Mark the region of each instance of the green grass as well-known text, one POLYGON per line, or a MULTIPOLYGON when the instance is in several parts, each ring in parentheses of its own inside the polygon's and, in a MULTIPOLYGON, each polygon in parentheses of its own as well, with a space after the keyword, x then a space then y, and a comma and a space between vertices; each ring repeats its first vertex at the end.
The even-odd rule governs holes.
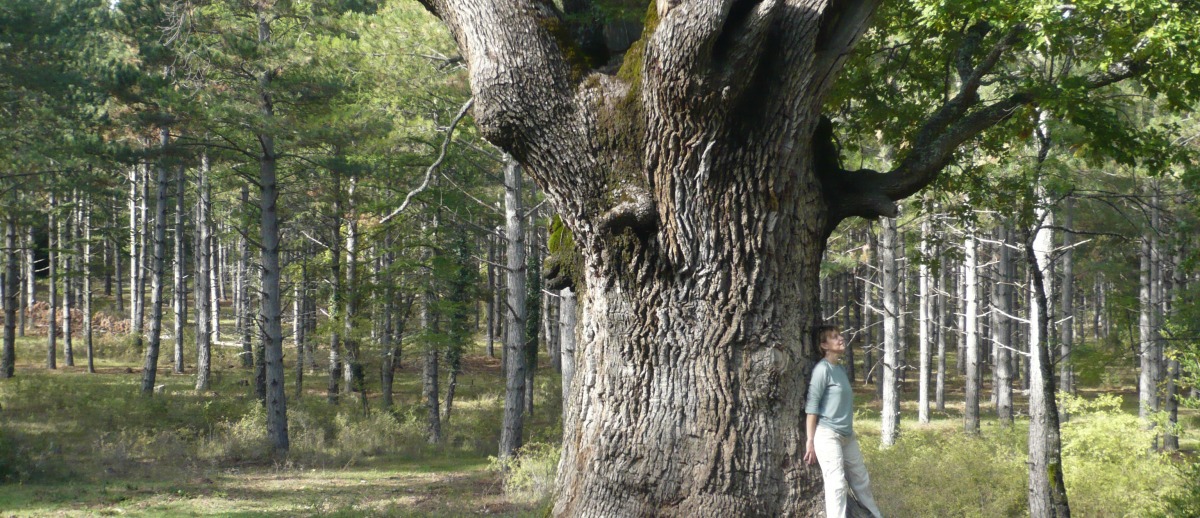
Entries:
MULTIPOLYGON (((45 370, 45 336, 19 338, 17 376, 0 384, 0 508, 5 516, 88 516, 119 515, 166 516, 458 516, 480 514, 507 516, 539 515, 536 503, 510 500, 488 458, 495 454, 501 405, 498 362, 478 352, 470 357, 459 379, 452 420, 443 431, 444 443, 433 447, 425 438, 419 367, 407 362, 396 378, 394 409, 380 411, 377 382, 369 387, 371 414, 364 416, 356 397, 346 396, 336 408, 324 400, 325 374, 308 372, 304 398, 292 398, 294 370, 288 370, 291 453, 284 459, 267 454, 261 407, 250 396, 250 372, 235 366, 237 350, 215 347, 212 391, 195 393, 193 371, 172 375, 167 354, 160 364, 158 383, 165 386, 163 394, 148 398, 140 396, 140 356, 124 338, 97 339, 97 374, 88 374, 79 355, 75 367, 62 366, 53 372, 45 370)), ((527 431, 534 440, 545 440, 560 433, 557 378, 543 372, 537 384, 538 407, 527 431)))

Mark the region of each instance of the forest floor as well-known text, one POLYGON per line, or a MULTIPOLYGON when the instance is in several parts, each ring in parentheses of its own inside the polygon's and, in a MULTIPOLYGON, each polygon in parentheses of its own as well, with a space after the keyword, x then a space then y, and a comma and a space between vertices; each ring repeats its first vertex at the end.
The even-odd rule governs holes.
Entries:
MULTIPOLYGON (((131 341, 107 335, 97 338, 97 374, 87 374, 82 339, 75 338, 75 367, 66 367, 59 342, 58 370, 46 370, 46 336, 19 338, 16 378, 0 383, 0 517, 17 516, 544 516, 555 457, 544 458, 528 496, 507 488, 490 459, 497 443, 503 389, 498 359, 488 357, 481 343, 465 357, 450 424, 446 424, 441 445, 426 442, 420 365, 407 350, 395 384, 395 405, 382 412, 376 379, 368 389, 370 414, 364 415, 355 395, 343 395, 341 405, 330 405, 325 399, 326 374, 305 372, 305 395, 294 398, 295 366, 287 363, 291 452, 284 460, 269 455, 263 435, 263 414, 250 392, 251 371, 238 365, 239 347, 214 347, 213 390, 197 394, 190 363, 184 374, 171 374, 171 340, 165 340, 158 380, 164 391, 148 399, 138 395, 142 358, 131 341)), ((944 411, 931 411, 931 424, 916 424, 915 375, 905 381, 901 443, 890 449, 879 449, 879 405, 861 377, 856 385, 857 425, 881 503, 890 516, 1010 516, 1023 514, 1025 425, 1020 420, 1025 398, 1016 390, 1017 425, 1001 427, 984 399, 982 434, 976 439, 963 435, 961 378, 951 374, 944 411)), ((1200 443, 1200 411, 1182 411, 1181 454, 1149 460, 1129 430, 1136 430, 1136 396, 1130 372, 1112 369, 1099 384, 1079 389, 1084 398, 1121 395, 1119 408, 1074 421, 1064 433, 1069 443, 1089 445, 1066 461, 1075 514, 1093 516, 1151 515, 1163 508, 1162 498, 1181 484, 1176 466, 1193 462, 1200 443), (1105 443, 1111 435, 1125 442, 1105 443), (1114 508, 1112 494, 1123 498, 1114 508)), ((561 432, 558 378, 543 359, 536 390, 539 403, 526 431, 529 443, 555 445, 561 432)), ((366 372, 378 372, 377 361, 366 372)))

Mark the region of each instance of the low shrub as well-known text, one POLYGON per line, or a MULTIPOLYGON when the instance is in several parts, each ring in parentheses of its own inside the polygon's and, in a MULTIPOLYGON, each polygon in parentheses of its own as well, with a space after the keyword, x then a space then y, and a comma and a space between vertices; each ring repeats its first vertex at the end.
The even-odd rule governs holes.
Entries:
POLYGON ((554 482, 561 453, 561 447, 555 444, 539 443, 527 443, 512 458, 506 459, 490 458, 491 463, 490 468, 501 474, 505 493, 511 501, 526 504, 538 504, 543 507, 552 499, 554 482))

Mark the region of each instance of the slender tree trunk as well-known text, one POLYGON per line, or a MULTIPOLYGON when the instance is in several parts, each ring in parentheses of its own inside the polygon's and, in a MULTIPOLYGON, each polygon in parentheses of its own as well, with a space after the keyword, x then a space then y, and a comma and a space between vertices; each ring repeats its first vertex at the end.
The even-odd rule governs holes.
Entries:
POLYGON ((217 222, 214 216, 211 196, 208 201, 209 205, 206 211, 210 217, 207 223, 209 227, 209 252, 210 259, 208 263, 210 268, 209 276, 209 291, 208 295, 210 300, 208 307, 211 313, 210 320, 212 339, 214 343, 219 343, 221 339, 220 314, 220 304, 219 287, 221 283, 219 263, 220 263, 218 227, 217 222))
MULTIPOLYGON (((250 236, 250 223, 247 218, 242 218, 243 222, 241 233, 238 240, 239 246, 238 263, 236 269, 235 318, 237 330, 242 345, 242 367, 247 368, 252 367, 253 359, 253 353, 251 339, 253 323, 250 314, 250 300, 248 287, 249 279, 249 271, 248 266, 250 253, 248 239, 244 236, 250 236)), ((241 188, 241 208, 249 207, 249 189, 248 185, 243 184, 241 188)), ((298 378, 297 394, 301 391, 298 378)), ((302 365, 302 362, 298 361, 298 365, 302 365)), ((298 360, 302 357, 297 355, 298 360)))
POLYGON ((883 229, 880 240, 880 258, 882 269, 882 277, 884 333, 884 355, 882 376, 883 392, 881 414, 882 425, 881 441, 884 446, 890 446, 894 444, 899 434, 899 385, 898 370, 900 366, 899 355, 900 349, 899 322, 900 316, 896 249, 898 245, 898 239, 895 218, 883 218, 882 223, 883 229))
POLYGON ((92 225, 91 218, 92 204, 90 194, 85 198, 82 221, 84 232, 84 243, 83 262, 81 270, 83 275, 83 317, 84 335, 87 358, 87 368, 89 373, 95 373, 93 333, 92 294, 92 273, 91 269, 92 255, 92 225))
POLYGON ((59 251, 61 244, 61 233, 57 215, 58 206, 56 194, 50 193, 50 210, 48 234, 48 305, 47 340, 48 346, 47 369, 57 369, 57 346, 58 324, 57 316, 58 308, 58 270, 57 266, 59 251))
POLYGON ((1139 384, 1139 415, 1145 426, 1149 428, 1151 415, 1157 408, 1157 387, 1158 381, 1155 376, 1157 359, 1155 355, 1155 316, 1156 306, 1153 300, 1153 251, 1150 235, 1154 230, 1148 230, 1141 243, 1139 290, 1139 320, 1138 325, 1139 333, 1138 348, 1140 361, 1139 384))
MULTIPOLYGON (((424 361, 422 377, 422 396, 425 401, 426 409, 426 423, 427 441, 431 444, 438 444, 441 440, 441 427, 439 401, 439 381, 438 377, 439 361, 439 350, 436 344, 428 341, 424 345, 424 361)), ((431 287, 427 287, 423 293, 421 325, 427 335, 436 336, 437 330, 437 317, 434 312, 435 295, 431 287)), ((428 280, 429 284, 433 282, 433 278, 428 280)))
POLYGON ((978 323, 978 273, 976 240, 973 229, 968 229, 968 235, 964 242, 964 256, 963 273, 965 298, 964 303, 964 328, 965 342, 962 348, 966 355, 965 363, 966 375, 964 381, 964 430, 970 434, 977 434, 979 430, 979 389, 981 384, 979 338, 977 327, 978 323))
POLYGON ((360 346, 354 322, 357 317, 358 307, 357 298, 359 294, 357 266, 359 261, 358 238, 358 225, 355 200, 357 177, 351 176, 349 180, 347 203, 346 261, 345 270, 346 274, 343 319, 345 361, 343 375, 346 391, 353 393, 358 393, 360 402, 365 411, 367 402, 366 398, 364 373, 361 361, 360 346))
MULTIPOLYGON (((163 280, 165 265, 166 233, 166 208, 168 183, 166 167, 161 164, 156 167, 156 188, 153 245, 153 254, 150 258, 151 292, 151 315, 148 345, 146 349, 141 390, 143 395, 152 395, 155 385, 161 341, 163 314, 163 280)), ((169 144, 169 133, 165 127, 160 129, 160 145, 164 150, 169 144)))
POLYGON ((541 279, 540 266, 542 261, 540 255, 540 233, 534 223, 536 219, 536 208, 526 223, 526 229, 532 230, 531 234, 527 233, 528 238, 527 267, 525 271, 526 285, 528 293, 526 300, 526 326, 524 354, 526 354, 524 387, 525 391, 524 404, 524 411, 528 417, 532 418, 534 410, 534 380, 538 365, 539 336, 541 313, 541 279))
POLYGON ((211 193, 209 185, 210 164, 207 152, 202 152, 199 176, 196 225, 198 232, 198 239, 195 256, 196 272, 196 279, 193 292, 195 297, 197 353, 196 384, 196 391, 205 391, 209 389, 211 364, 211 313, 208 307, 211 300, 209 296, 211 248, 209 244, 211 240, 208 219, 209 198, 211 193))
MULTIPOLYGON (((331 298, 329 312, 329 320, 336 323, 339 319, 338 314, 343 310, 343 289, 341 267, 341 251, 342 247, 341 222, 344 215, 340 172, 333 171, 335 201, 334 206, 332 239, 330 241, 330 262, 331 298)), ((339 390, 342 365, 340 333, 335 326, 330 326, 330 347, 328 371, 327 399, 330 404, 339 404, 339 390)))
POLYGON ((124 282, 123 278, 124 270, 124 266, 122 262, 123 253, 120 249, 120 244, 116 235, 117 222, 119 215, 119 204, 114 203, 112 207, 112 217, 113 219, 110 232, 108 239, 111 244, 113 260, 113 272, 115 279, 115 293, 116 311, 120 314, 124 314, 125 310, 124 297, 124 282))
POLYGON ((562 372, 562 390, 563 412, 564 416, 568 413, 567 404, 574 380, 575 368, 576 336, 576 295, 569 286, 560 291, 560 307, 559 316, 560 348, 562 372))
MULTIPOLYGON (((17 305, 17 337, 25 337, 26 322, 28 310, 27 301, 25 294, 26 287, 32 279, 31 271, 32 267, 27 263, 31 262, 31 257, 28 250, 29 242, 23 241, 23 234, 18 231, 17 243, 19 260, 16 296, 18 300, 17 305)), ((3 293, 8 296, 8 290, 3 293)))
POLYGON ((921 231, 921 262, 919 266, 919 369, 918 422, 922 424, 929 424, 929 400, 931 336, 932 302, 931 275, 928 260, 931 256, 930 246, 931 232, 931 220, 927 217, 922 220, 921 231))
POLYGON ((937 289, 936 304, 937 308, 935 312, 937 323, 937 366, 935 382, 935 407, 938 412, 945 412, 946 353, 946 337, 950 328, 950 313, 947 306, 946 293, 946 274, 948 260, 942 253, 942 245, 938 245, 940 259, 938 265, 937 289))
MULTIPOLYGON (((1181 368, 1180 362, 1175 357, 1168 361, 1165 400, 1165 409, 1168 415, 1168 420, 1171 425, 1170 430, 1164 437, 1164 449, 1171 451, 1179 451, 1179 437, 1175 430, 1178 425, 1179 391, 1181 368)), ((1187 277, 1184 267, 1184 259, 1185 253, 1183 236, 1176 234, 1176 247, 1173 255, 1172 270, 1173 272, 1171 302, 1168 314, 1173 319, 1178 317, 1179 306, 1183 303, 1181 299, 1183 294, 1187 292, 1187 277)))
MULTIPOLYGON (((128 202, 129 210, 129 279, 130 297, 129 312, 130 332, 140 336, 140 327, 136 320, 138 315, 137 304, 137 287, 140 268, 139 260, 139 229, 140 229, 138 208, 139 180, 138 166, 134 166, 129 171, 130 191, 128 202)), ((137 336, 138 344, 139 353, 141 345, 139 336, 137 336)))
POLYGON ((497 284, 497 277, 495 271, 495 264, 498 259, 496 251, 495 236, 489 233, 486 238, 488 250, 487 263, 487 284, 489 291, 492 295, 487 297, 486 307, 487 313, 487 353, 490 358, 495 358, 494 342, 497 336, 496 329, 496 310, 495 295, 499 290, 497 284))
POLYGON ((146 305, 145 301, 147 264, 147 236, 150 222, 148 216, 149 178, 149 165, 142 165, 141 186, 139 201, 140 218, 138 232, 138 256, 137 263, 138 267, 136 293, 136 312, 134 325, 138 339, 138 347, 140 351, 143 347, 143 341, 146 305))
POLYGON ((1012 334, 1012 321, 1007 315, 1014 315, 1012 287, 1015 280, 1015 271, 1009 246, 1010 232, 1007 227, 1001 227, 999 235, 999 245, 995 256, 997 277, 993 293, 993 306, 999 311, 993 311, 992 335, 996 354, 994 368, 996 372, 996 382, 993 389, 996 395, 997 416, 1001 426, 1009 426, 1013 425, 1011 350, 1015 344, 1012 334))
MULTIPOLYGON (((279 192, 276 175, 276 154, 273 135, 259 133, 258 138, 261 148, 259 181, 261 221, 260 235, 261 253, 260 323, 264 340, 267 394, 266 403, 268 439, 276 453, 286 453, 289 448, 283 356, 280 244, 281 240, 277 210, 279 192)), ((263 118, 269 122, 275 117, 270 92, 272 72, 264 71, 259 74, 259 107, 263 118)), ((270 20, 260 4, 258 15, 258 40, 260 45, 270 45, 270 20)))
POLYGON ((1048 340, 1049 334, 1049 321, 1043 271, 1048 267, 1052 244, 1051 233, 1047 227, 1053 225, 1048 210, 1038 207, 1037 219, 1041 221, 1034 230, 1034 237, 1026 244, 1026 254, 1032 280, 1030 316, 1030 387, 1029 398, 1030 418, 1029 441, 1029 501, 1030 517, 1069 518, 1070 512, 1064 481, 1059 420, 1055 397, 1056 391, 1054 372, 1050 359, 1048 340))
POLYGON ((61 298, 63 309, 62 325, 63 333, 63 346, 64 360, 67 367, 74 367, 72 317, 72 306, 73 248, 73 225, 75 204, 73 198, 68 201, 69 205, 67 213, 60 219, 61 231, 59 235, 59 255, 62 266, 63 292, 61 298))
POLYGON ((5 316, 2 354, 0 354, 0 378, 12 378, 15 373, 15 353, 17 297, 21 287, 17 284, 20 247, 17 239, 16 220, 16 215, 11 212, 7 216, 5 224, 5 248, 4 253, 6 266, 4 275, 3 308, 5 316))
POLYGON ((173 364, 175 374, 184 374, 184 332, 187 324, 186 319, 187 311, 186 304, 185 257, 186 252, 184 218, 186 180, 185 175, 185 169, 181 166, 176 166, 175 187, 175 201, 173 281, 173 294, 174 330, 175 338, 173 364))
POLYGON ((1062 318, 1060 344, 1059 377, 1061 390, 1075 394, 1075 387, 1071 355, 1074 340, 1075 314, 1074 300, 1075 294, 1074 286, 1073 243, 1072 227, 1073 223, 1073 206, 1070 200, 1065 200, 1063 210, 1063 226, 1065 230, 1062 233, 1063 248, 1061 270, 1061 312, 1062 318))
POLYGON ((505 166, 505 202, 507 249, 507 296, 505 354, 506 394, 499 450, 499 457, 503 459, 510 458, 522 444, 523 422, 522 404, 525 396, 525 381, 526 357, 524 353, 526 321, 526 269, 525 244, 521 200, 521 167, 511 158, 505 166))

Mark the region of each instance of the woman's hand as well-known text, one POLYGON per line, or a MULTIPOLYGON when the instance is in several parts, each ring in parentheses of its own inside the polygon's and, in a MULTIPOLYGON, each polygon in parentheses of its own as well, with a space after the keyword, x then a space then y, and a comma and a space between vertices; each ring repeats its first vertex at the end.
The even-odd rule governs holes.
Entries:
POLYGON ((805 453, 803 457, 804 462, 808 465, 811 465, 817 462, 817 458, 815 453, 814 442, 810 435, 810 438, 807 440, 805 453))

